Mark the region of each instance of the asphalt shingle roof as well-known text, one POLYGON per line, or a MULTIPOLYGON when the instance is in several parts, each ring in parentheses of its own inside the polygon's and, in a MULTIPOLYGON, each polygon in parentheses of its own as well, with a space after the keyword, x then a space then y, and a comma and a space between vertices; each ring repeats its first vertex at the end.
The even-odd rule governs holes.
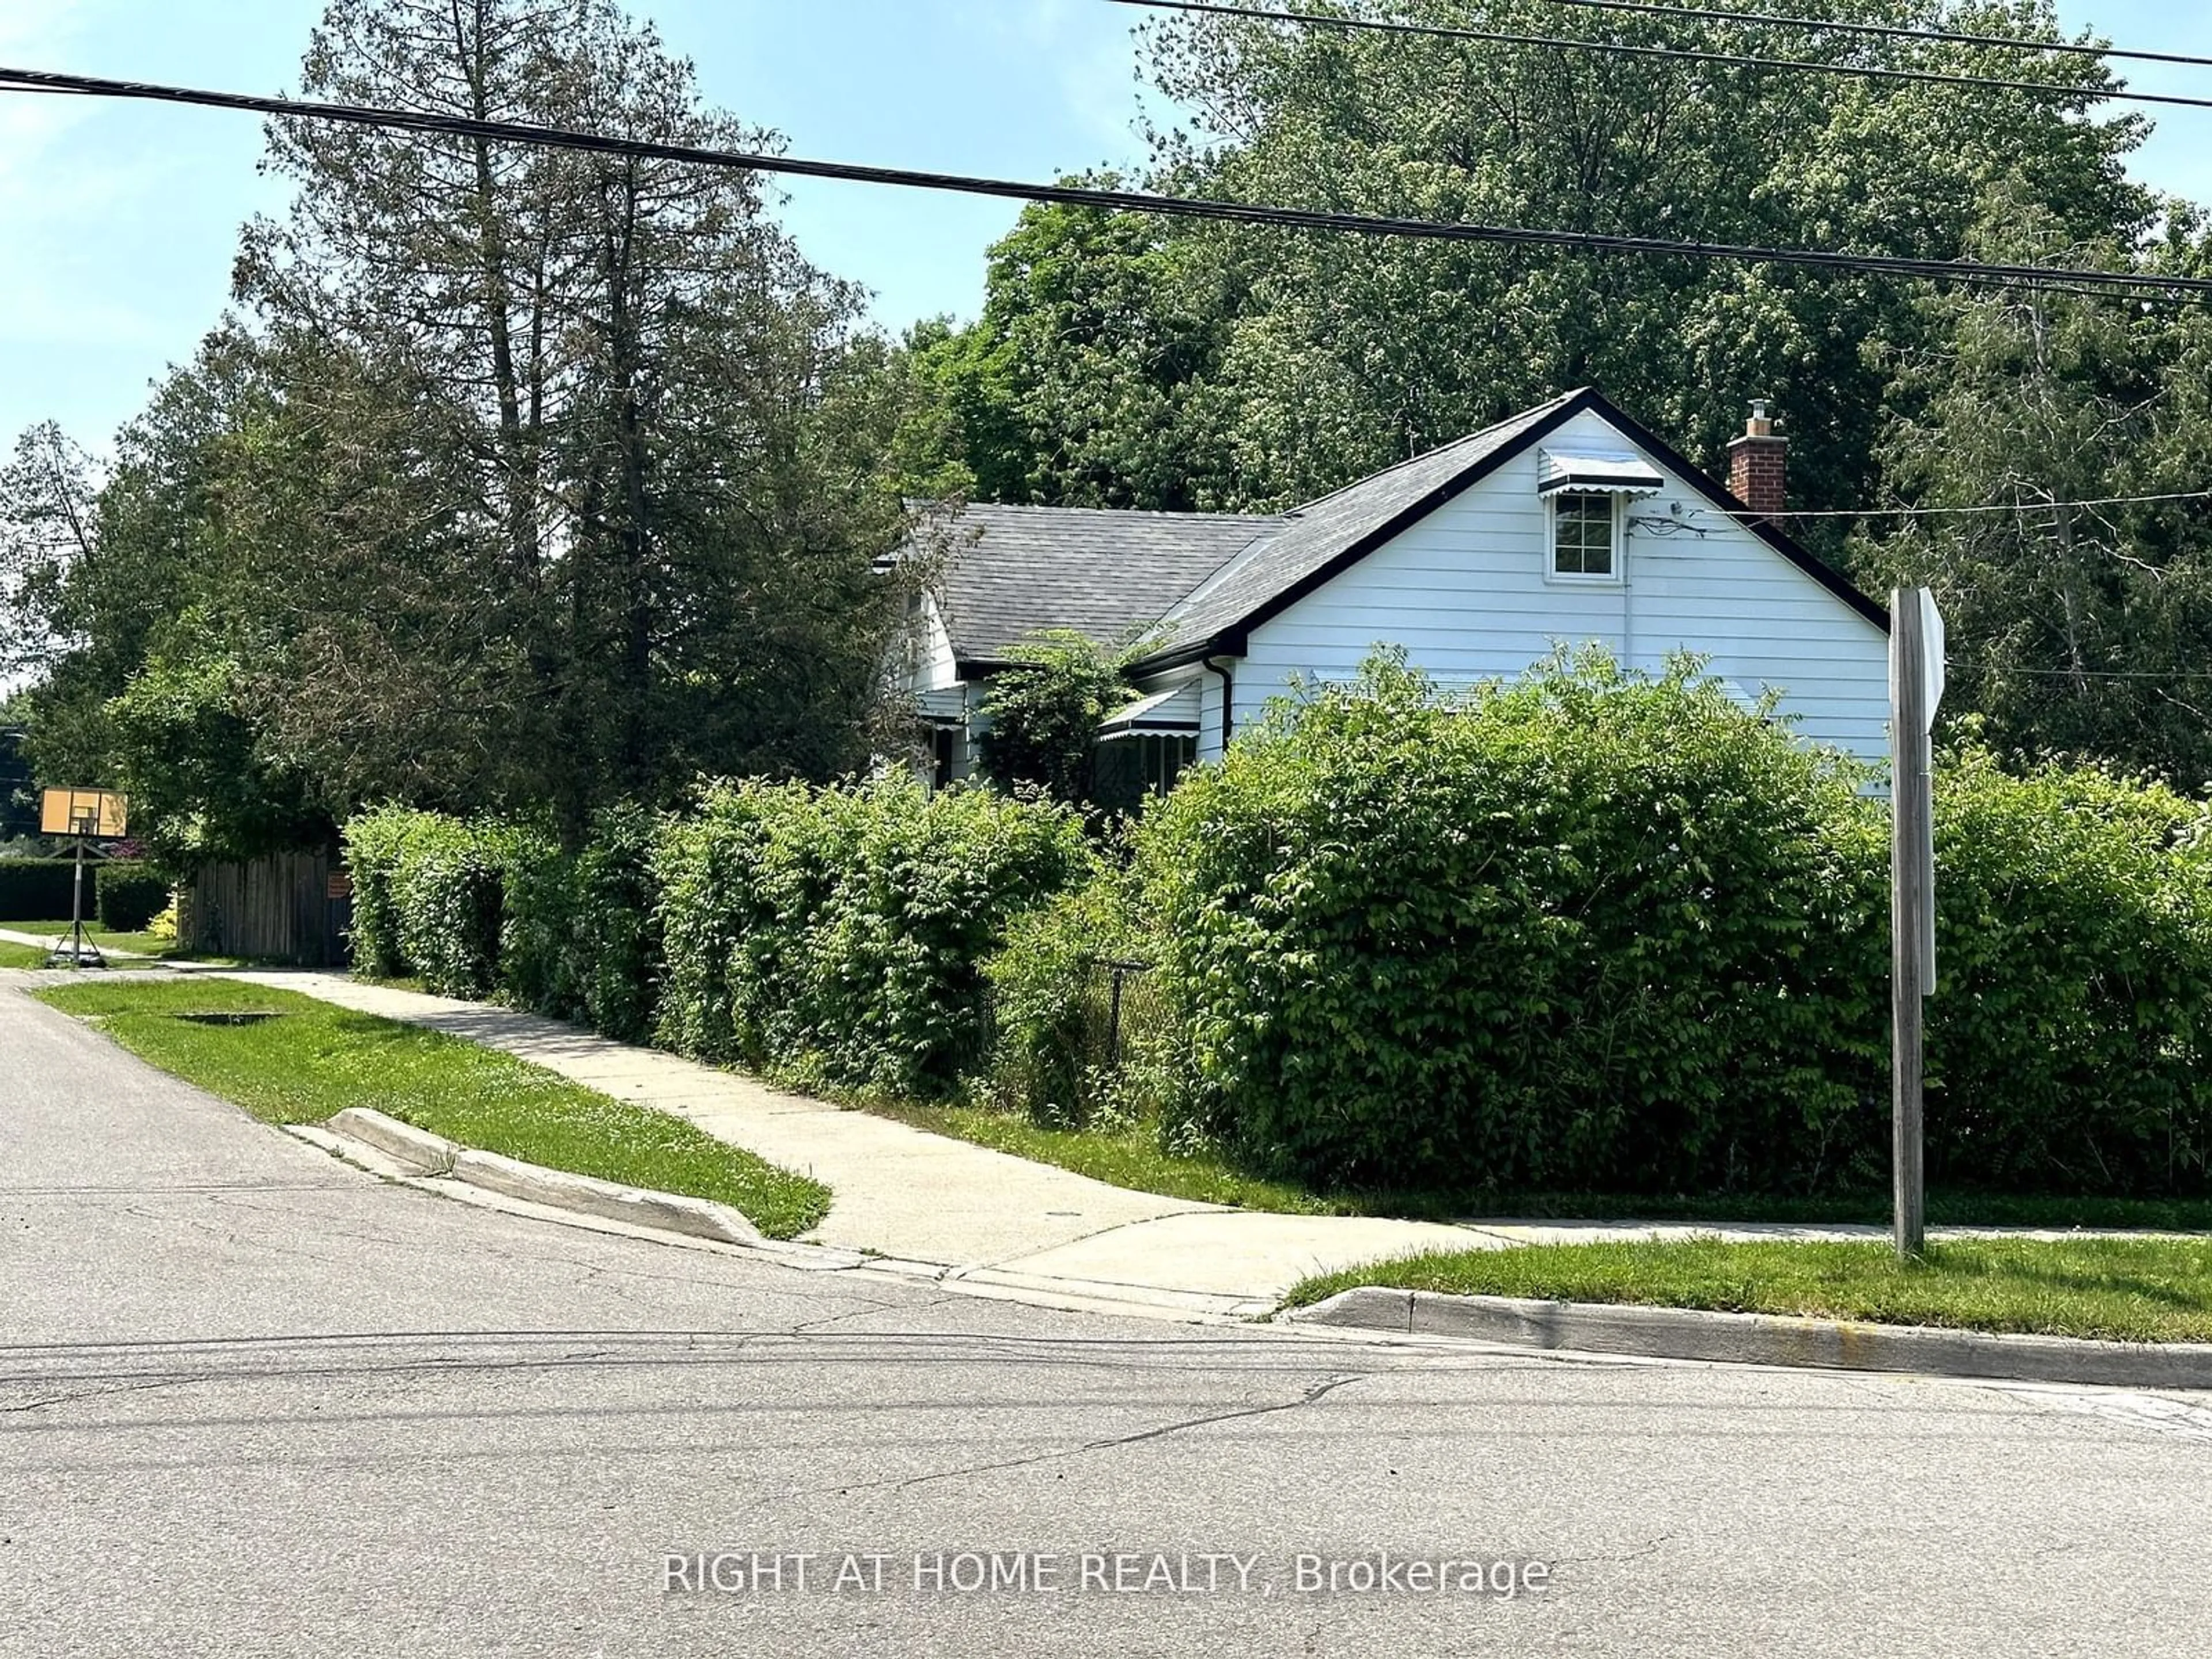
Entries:
MULTIPOLYGON (((1115 642, 1151 626, 1150 659, 1183 661, 1299 596, 1449 497, 1456 489, 1581 409, 1591 408, 1729 512, 1745 510, 1683 459, 1588 387, 1559 397, 1279 516, 976 505, 961 509, 948 523, 951 552, 940 589, 946 624, 960 661, 999 661, 1024 637, 1045 628, 1072 628, 1100 642, 1115 642)), ((1847 581, 1763 520, 1748 526, 1775 550, 1880 626, 1887 627, 1887 613, 1847 581)))
POLYGON ((1324 568, 1376 530, 1419 506, 1471 467, 1513 445, 1579 393, 1570 393, 1348 486, 1288 514, 1273 536, 1249 546, 1174 606, 1163 621, 1170 646, 1195 644, 1228 629, 1324 568))
POLYGON ((1280 518, 1225 514, 1181 514, 977 504, 964 507, 945 527, 950 550, 940 591, 944 615, 957 656, 963 661, 1003 659, 1012 645, 1039 629, 1067 627, 1102 642, 1113 642, 1151 623, 1255 539, 1285 522, 1280 518))

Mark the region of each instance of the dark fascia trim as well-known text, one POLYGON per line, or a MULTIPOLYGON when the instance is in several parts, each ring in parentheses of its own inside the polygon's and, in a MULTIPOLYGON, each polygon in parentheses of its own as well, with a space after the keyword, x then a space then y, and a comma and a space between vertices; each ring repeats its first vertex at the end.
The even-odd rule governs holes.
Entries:
MULTIPOLYGON (((1586 408, 1605 405, 1593 388, 1583 388, 1563 400, 1512 442, 1468 464, 1467 467, 1353 542, 1316 569, 1244 615, 1234 625, 1172 653, 1177 661, 1196 660, 1214 654, 1243 654, 1249 631, 1327 583, 1478 482, 1586 408)), ((1140 672, 1172 665, 1165 658, 1149 658, 1132 666, 1140 672)))
POLYGON ((1660 461, 1661 465, 1861 615, 1887 633, 1890 620, 1886 609, 1770 522, 1757 516, 1680 453, 1592 387, 1584 387, 1570 395, 1510 442, 1483 456, 1358 540, 1282 592, 1255 607, 1231 629, 1133 664, 1135 672, 1157 672, 1220 654, 1243 655, 1251 630, 1327 583, 1584 411, 1595 412, 1660 461))
POLYGON ((1592 391, 1593 406, 1601 416, 1720 510, 1725 512, 1795 566, 1885 633, 1890 629, 1890 617, 1887 608, 1861 590, 1847 577, 1810 552, 1768 520, 1758 515, 1664 441, 1592 391))
POLYGON ((1129 672, 1139 677, 1194 665, 1203 665, 1203 659, 1218 649, 1212 641, 1205 641, 1191 645, 1170 648, 1145 657, 1132 664, 1129 672))

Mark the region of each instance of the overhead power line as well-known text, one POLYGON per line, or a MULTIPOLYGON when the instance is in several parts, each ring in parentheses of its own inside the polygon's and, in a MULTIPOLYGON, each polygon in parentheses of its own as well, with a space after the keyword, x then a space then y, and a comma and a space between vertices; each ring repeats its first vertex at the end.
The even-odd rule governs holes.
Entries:
POLYGON ((1916 517, 2038 512, 2204 500, 2212 500, 2212 489, 2130 495, 2083 500, 1981 504, 1955 507, 1893 507, 1782 510, 1759 515, 1770 518, 1829 518, 1916 517))
POLYGON ((239 94, 0 65, 0 90, 165 102, 352 125, 789 176, 882 185, 1142 214, 1371 236, 1728 261, 2123 297, 2162 295, 2198 298, 2212 294, 2212 278, 2062 267, 1771 247, 1373 216, 1060 184, 1049 185, 637 140, 541 125, 471 119, 407 110, 239 94))
MULTIPOLYGON (((2129 681, 2191 682, 2212 679, 2212 671, 2160 670, 2134 671, 2030 667, 2005 665, 1990 670, 2001 677, 2008 675, 2042 678, 2129 681)), ((1950 653, 1952 662, 1961 661, 1960 653, 1955 650, 1950 653)))
POLYGON ((2054 83, 1941 71, 1729 53, 1705 50, 1529 33, 1273 9, 1220 0, 1107 0, 1110 3, 1155 10, 1297 25, 1322 29, 1562 49, 1570 51, 1739 67, 1753 67, 1987 90, 2020 91, 2055 100, 2111 100, 2212 109, 2212 98, 2074 87, 2054 83))
POLYGON ((1690 21, 1731 22, 1893 39, 1934 44, 1955 44, 2033 52, 2212 68, 2212 58, 2062 40, 2051 40, 1787 15, 1778 13, 1658 3, 1654 0, 1547 0, 1548 3, 1629 14, 1662 16, 1690 21))

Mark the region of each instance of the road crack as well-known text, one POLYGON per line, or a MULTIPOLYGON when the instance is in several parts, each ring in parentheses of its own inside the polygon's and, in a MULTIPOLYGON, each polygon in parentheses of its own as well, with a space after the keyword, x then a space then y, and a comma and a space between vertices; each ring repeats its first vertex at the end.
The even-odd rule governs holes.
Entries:
POLYGON ((1212 1425, 1296 1411, 1310 1407, 1335 1390, 1370 1377, 1374 1373, 1336 1374, 1304 1391, 1297 1399, 1188 1418, 1129 1434, 1108 1437, 1021 1457, 830 1488, 798 1489, 780 1494, 777 1501, 833 1494, 841 1496, 867 1491, 902 1491, 947 1480, 1019 1469, 1137 1444, 1212 1425))

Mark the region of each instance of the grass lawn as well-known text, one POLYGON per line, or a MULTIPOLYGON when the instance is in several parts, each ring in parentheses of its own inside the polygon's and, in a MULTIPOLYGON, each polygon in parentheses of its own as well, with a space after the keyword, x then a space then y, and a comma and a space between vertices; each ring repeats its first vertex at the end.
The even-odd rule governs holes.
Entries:
MULTIPOLYGON (((146 932, 112 932, 88 921, 84 930, 87 939, 104 951, 112 949, 152 956, 167 955, 177 950, 175 941, 161 939, 146 932)), ((0 925, 14 932, 64 939, 70 934, 71 923, 66 919, 9 922, 0 925)))
POLYGON ((1279 1212, 1319 1214, 1361 1212, 1356 1201, 1322 1196, 1294 1185, 1250 1175, 1214 1155, 1173 1156, 1161 1151, 1154 1127, 1148 1123, 1125 1129, 1069 1131, 1040 1127, 1021 1115, 974 1107, 872 1103, 865 1109, 920 1127, 1085 1175, 1110 1185, 1179 1199, 1279 1212))
POLYGON ((2142 1238, 2053 1240, 1973 1239, 1936 1242, 1920 1263, 1900 1264, 1888 1243, 1723 1243, 1716 1240, 1540 1246, 1414 1257, 1309 1279, 1293 1290, 1287 1302, 1303 1305, 1360 1285, 1560 1301, 1664 1306, 2136 1341, 2212 1341, 2212 1239, 2142 1238))
POLYGON ((98 980, 42 989, 35 994, 60 1011, 90 1019, 125 1048, 159 1067, 234 1102, 270 1123, 319 1123, 345 1107, 370 1107, 465 1145, 551 1168, 730 1204, 771 1237, 791 1237, 816 1224, 829 1209, 829 1189, 712 1137, 678 1117, 614 1100, 544 1069, 453 1037, 337 1008, 296 994, 199 977, 135 984, 98 980), (231 1026, 180 1018, 191 1012, 271 1012, 275 1018, 231 1026))

